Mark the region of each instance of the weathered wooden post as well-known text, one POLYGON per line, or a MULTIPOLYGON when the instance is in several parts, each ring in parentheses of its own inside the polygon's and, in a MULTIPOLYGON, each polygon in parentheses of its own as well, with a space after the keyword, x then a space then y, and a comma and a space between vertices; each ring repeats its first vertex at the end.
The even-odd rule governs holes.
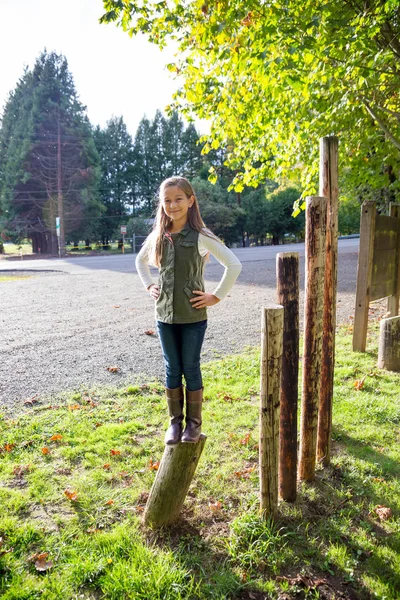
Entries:
POLYGON ((297 252, 289 253, 277 253, 276 262, 278 303, 284 307, 282 369, 280 399, 279 467, 279 496, 286 501, 292 501, 296 500, 297 482, 297 419, 298 397, 299 336, 299 256, 297 252))
POLYGON ((323 312, 324 271, 325 265, 325 236, 326 198, 313 196, 306 198, 305 285, 304 345, 303 350, 303 383, 301 413, 300 438, 299 476, 301 480, 310 481, 314 479, 315 471, 317 432, 317 424, 320 384, 322 341, 323 312))
POLYGON ((260 507, 263 517, 276 516, 278 505, 278 464, 279 442, 279 417, 283 326, 283 306, 276 305, 263 308, 261 326, 260 399, 260 432, 259 455, 260 489, 260 507))
POLYGON ((182 443, 165 447, 164 453, 151 490, 146 506, 143 518, 145 524, 157 527, 174 523, 178 518, 206 441, 206 436, 202 433, 199 440, 196 444, 182 443))
POLYGON ((353 330, 353 351, 365 352, 368 322, 369 305, 370 299, 374 248, 375 234, 376 210, 376 203, 373 201, 367 201, 362 204, 361 210, 360 233, 360 240, 358 264, 356 296, 356 301, 353 330))
MULTIPOLYGON (((396 275, 396 284, 395 289, 393 295, 389 296, 387 303, 387 309, 390 316, 393 317, 399 315, 400 287, 400 225, 397 238, 397 248, 396 267, 395 271, 396 275)), ((396 218, 398 218, 400 223, 400 203, 390 203, 389 216, 396 218)))
POLYGON ((380 331, 378 357, 378 367, 384 369, 400 372, 400 316, 393 317, 381 320, 380 325, 380 331))
POLYGON ((320 168, 319 195, 327 198, 326 220, 324 301, 321 375, 321 382, 319 402, 317 443, 317 458, 326 467, 330 462, 331 434, 332 428, 333 388, 334 376, 337 284, 338 242, 338 138, 334 136, 329 136, 320 139, 320 168))

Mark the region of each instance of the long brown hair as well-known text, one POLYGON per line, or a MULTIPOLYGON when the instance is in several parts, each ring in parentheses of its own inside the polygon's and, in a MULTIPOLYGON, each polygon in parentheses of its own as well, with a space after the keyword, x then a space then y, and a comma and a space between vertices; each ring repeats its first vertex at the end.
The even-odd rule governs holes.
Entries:
MULTIPOLYGON (((187 198, 194 197, 194 201, 191 207, 189 207, 187 215, 187 222, 191 228, 209 237, 219 240, 220 239, 207 229, 201 216, 196 195, 191 184, 185 177, 173 176, 163 181, 160 186, 159 191, 159 201, 152 233, 151 232, 152 240, 150 254, 150 262, 159 268, 161 266, 162 252, 164 235, 169 231, 172 221, 165 212, 163 206, 163 194, 166 188, 173 187, 179 187, 183 192, 187 198)), ((203 258, 208 259, 208 254, 203 258)))

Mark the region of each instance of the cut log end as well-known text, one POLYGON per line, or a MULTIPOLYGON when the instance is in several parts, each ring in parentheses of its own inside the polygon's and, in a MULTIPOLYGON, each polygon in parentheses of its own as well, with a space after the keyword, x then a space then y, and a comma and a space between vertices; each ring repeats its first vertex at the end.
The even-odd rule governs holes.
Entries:
POLYGON ((161 462, 148 499, 143 517, 144 524, 157 528, 163 526, 170 525, 177 521, 190 485, 193 478, 201 455, 207 438, 205 434, 201 434, 199 441, 194 444, 188 443, 166 446, 161 462))

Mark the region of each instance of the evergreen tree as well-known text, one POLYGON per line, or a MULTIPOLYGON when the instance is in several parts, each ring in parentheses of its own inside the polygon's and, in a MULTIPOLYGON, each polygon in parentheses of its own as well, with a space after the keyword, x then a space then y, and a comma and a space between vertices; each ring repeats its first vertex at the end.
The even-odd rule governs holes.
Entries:
POLYGON ((26 236, 32 240, 33 251, 57 253, 56 217, 60 217, 60 245, 63 252, 65 239, 78 236, 88 239, 96 234, 96 218, 101 214, 102 208, 98 198, 99 158, 94 144, 92 130, 83 106, 79 101, 65 57, 44 51, 37 60, 32 71, 26 71, 6 104, 2 118, 0 133, 0 154, 2 165, 0 176, 0 193, 3 225, 17 237, 26 236))
POLYGON ((203 164, 201 153, 201 146, 197 144, 199 136, 193 124, 189 124, 185 130, 184 120, 174 111, 168 119, 161 112, 157 111, 152 122, 145 117, 141 120, 135 138, 133 150, 133 192, 136 200, 136 204, 140 211, 150 216, 154 209, 154 204, 159 186, 163 179, 176 175, 186 176, 191 179, 199 174, 203 164))
POLYGON ((132 166, 133 156, 133 143, 122 117, 114 117, 109 120, 105 129, 95 128, 95 143, 100 156, 101 169, 100 195, 106 211, 101 220, 99 227, 103 245, 108 245, 110 238, 119 234, 118 229, 134 207, 133 184, 133 170, 132 166))
POLYGON ((182 175, 184 172, 184 122, 175 110, 170 117, 164 120, 164 129, 163 136, 164 140, 165 163, 167 176, 178 175, 182 175))
POLYGON ((136 203, 142 212, 146 213, 147 215, 151 214, 153 207, 153 202, 157 184, 152 180, 151 165, 151 142, 150 138, 151 126, 150 122, 147 117, 143 117, 139 124, 134 140, 133 153, 133 181, 134 189, 133 191, 136 203))
POLYGON ((198 143, 199 141, 199 135, 193 123, 189 123, 189 124, 182 134, 182 144, 181 148, 182 160, 183 165, 182 170, 185 176, 191 179, 198 175, 203 167, 204 161, 201 153, 202 145, 198 143))

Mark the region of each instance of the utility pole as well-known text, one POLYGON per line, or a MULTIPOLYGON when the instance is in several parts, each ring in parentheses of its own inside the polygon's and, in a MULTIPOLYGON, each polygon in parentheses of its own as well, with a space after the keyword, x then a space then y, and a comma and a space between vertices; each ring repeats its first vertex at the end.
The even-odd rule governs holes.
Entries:
POLYGON ((65 253, 65 238, 64 215, 63 199, 62 190, 62 174, 61 151, 61 133, 60 112, 60 108, 58 108, 57 136, 57 189, 58 207, 59 229, 58 243, 59 245, 59 257, 63 256, 65 253))

